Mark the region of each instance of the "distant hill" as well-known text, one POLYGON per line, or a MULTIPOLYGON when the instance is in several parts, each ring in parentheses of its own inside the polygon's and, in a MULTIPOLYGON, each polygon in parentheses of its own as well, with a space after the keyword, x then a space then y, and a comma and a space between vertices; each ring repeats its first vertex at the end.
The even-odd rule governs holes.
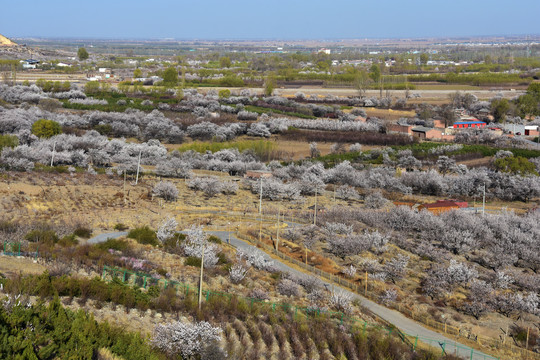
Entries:
POLYGON ((0 34, 0 46, 16 46, 17 44, 11 41, 11 40, 0 34))

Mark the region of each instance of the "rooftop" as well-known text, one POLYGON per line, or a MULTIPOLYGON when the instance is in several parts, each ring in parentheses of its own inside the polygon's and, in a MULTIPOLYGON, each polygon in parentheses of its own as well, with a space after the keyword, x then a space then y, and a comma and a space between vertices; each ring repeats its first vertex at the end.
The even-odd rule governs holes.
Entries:
POLYGON ((433 130, 437 130, 434 128, 427 127, 421 126, 417 126, 419 127, 415 127, 411 130, 413 131, 420 132, 425 132, 433 130))
POLYGON ((454 125, 458 125, 463 124, 461 125, 468 124, 484 124, 486 123, 478 120, 474 121, 465 121, 455 122, 454 125))

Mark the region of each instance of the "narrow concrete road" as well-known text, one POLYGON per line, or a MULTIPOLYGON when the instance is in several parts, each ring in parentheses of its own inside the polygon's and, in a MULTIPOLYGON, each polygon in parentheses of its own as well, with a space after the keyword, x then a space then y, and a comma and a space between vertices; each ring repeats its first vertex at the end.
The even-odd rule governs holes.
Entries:
MULTIPOLYGON (((432 339, 429 345, 433 346, 442 352, 442 346, 444 345, 446 353, 456 355, 467 359, 480 360, 486 360, 494 358, 475 349, 471 358, 471 348, 458 342, 457 341, 426 328, 422 325, 407 317, 397 311, 387 308, 350 291, 343 289, 343 290, 359 300, 362 305, 386 321, 394 325, 406 334, 414 336, 419 336, 420 341, 426 343, 425 339, 432 339)), ((299 276, 305 276, 305 273, 301 272, 282 262, 271 257, 263 251, 264 255, 267 259, 272 260, 279 271, 286 272, 299 276)), ((231 232, 230 239, 230 244, 239 250, 246 251, 256 249, 262 251, 255 246, 238 238, 231 232)), ((127 232, 114 232, 116 233, 101 234, 89 240, 89 243, 96 243, 103 242, 110 238, 116 238, 127 235, 127 232)), ((229 231, 208 231, 207 233, 217 236, 224 242, 228 242, 229 238, 229 231)), ((334 285, 322 279, 319 279, 327 286, 332 286, 334 285)))
MULTIPOLYGON (((432 339, 434 340, 430 345, 441 348, 439 344, 445 343, 445 350, 447 354, 452 354, 471 359, 471 348, 458 342, 453 339, 446 337, 436 332, 426 328, 420 324, 398 312, 387 308, 350 291, 343 289, 343 290, 359 300, 362 305, 383 319, 399 328, 403 332, 409 335, 432 339)), ((277 259, 272 258, 265 252, 265 257, 273 261, 277 269, 284 272, 288 272, 294 275, 301 276, 305 276, 305 273, 295 269, 277 259)), ((257 249, 256 246, 250 244, 238 238, 231 234, 231 244, 239 250, 244 250, 257 249)), ((227 242, 229 238, 229 232, 225 231, 209 231, 209 233, 218 237, 223 241, 227 242)), ((492 357, 479 351, 474 350, 472 359, 477 360, 492 359, 492 357)), ((319 279, 328 286, 334 285, 322 279, 319 279)))

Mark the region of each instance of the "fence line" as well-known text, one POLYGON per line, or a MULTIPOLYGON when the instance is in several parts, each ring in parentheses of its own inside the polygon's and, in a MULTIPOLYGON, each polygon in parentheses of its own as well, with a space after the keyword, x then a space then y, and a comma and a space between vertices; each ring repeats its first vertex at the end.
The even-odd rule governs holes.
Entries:
MULTIPOLYGON (((464 329, 436 321, 425 316, 420 315, 398 303, 392 306, 389 306, 408 316, 414 320, 424 324, 444 333, 476 342, 479 346, 507 350, 524 358, 536 360, 540 360, 540 354, 514 345, 503 340, 470 333, 464 329)), ((380 303, 380 298, 377 294, 373 292, 373 287, 362 284, 355 283, 341 277, 326 272, 311 265, 306 264, 278 251, 273 247, 260 241, 256 238, 249 235, 236 232, 235 234, 237 238, 253 243, 278 257, 330 281, 345 287, 377 303, 380 303)), ((248 208, 244 211, 233 211, 231 212, 219 210, 211 211, 214 214, 239 216, 244 219, 268 222, 272 222, 276 221, 277 208, 270 211, 274 216, 259 214, 256 212, 250 213, 248 208)), ((286 211, 282 221, 299 224, 304 224, 311 223, 300 217, 301 211, 286 211)), ((517 209, 505 209, 492 206, 486 206, 486 211, 497 211, 511 210, 515 211, 517 209)), ((202 210, 185 210, 186 212, 203 213, 207 213, 210 211, 202 210)), ((365 282, 361 278, 360 283, 365 282)))
POLYGON ((39 255, 39 245, 37 245, 36 251, 24 251, 21 249, 22 245, 22 242, 14 242, 4 241, 2 245, 2 249, 1 253, 6 256, 13 256, 20 257, 18 256, 30 257, 34 257, 34 259, 37 259, 39 255))
MULTIPOLYGON (((392 326, 375 324, 354 317, 348 316, 341 312, 335 312, 313 308, 305 307, 301 307, 287 303, 268 302, 263 300, 246 297, 239 297, 249 303, 251 310, 255 304, 273 312, 279 310, 295 314, 293 319, 298 319, 298 316, 315 317, 326 315, 342 324, 347 323, 353 326, 357 326, 362 329, 364 336, 367 329, 379 330, 388 332, 389 337, 393 332, 406 344, 415 352, 418 347, 418 339, 431 347, 437 348, 442 345, 442 355, 445 354, 446 341, 441 343, 434 339, 425 338, 404 333, 392 326)), ((117 279, 125 283, 135 285, 145 288, 152 286, 157 286, 165 289, 171 287, 187 296, 198 293, 198 286, 190 286, 189 284, 170 280, 153 278, 151 275, 114 267, 104 266, 102 276, 104 281, 117 279)), ((234 294, 213 291, 209 290, 201 290, 206 301, 209 301, 211 297, 216 296, 227 297, 229 301, 233 298, 234 294)), ((456 345, 456 352, 459 356, 466 351, 468 355, 470 354, 472 360, 474 353, 474 349, 460 345, 456 345)), ((489 355, 485 355, 484 360, 499 360, 501 359, 489 355)), ((453 342, 449 344, 455 346, 453 342)))
MULTIPOLYGON (((524 358, 531 359, 540 359, 540 354, 532 351, 515 346, 511 344, 507 344, 501 340, 474 334, 467 332, 463 329, 430 319, 425 316, 420 316, 409 309, 404 307, 400 303, 391 307, 419 322, 445 333, 466 339, 475 341, 478 345, 491 348, 504 349, 520 355, 524 358)), ((237 233, 235 237, 253 243, 278 257, 330 281, 345 287, 377 303, 380 303, 380 298, 370 287, 365 284, 360 285, 338 276, 326 272, 311 265, 306 264, 278 251, 273 247, 254 238, 248 235, 237 233)))

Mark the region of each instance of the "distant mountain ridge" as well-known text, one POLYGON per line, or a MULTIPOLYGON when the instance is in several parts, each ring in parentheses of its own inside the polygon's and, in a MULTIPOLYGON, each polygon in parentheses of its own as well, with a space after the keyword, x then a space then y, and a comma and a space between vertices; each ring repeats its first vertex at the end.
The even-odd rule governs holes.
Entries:
POLYGON ((0 46, 16 46, 17 44, 4 36, 0 34, 0 46))

